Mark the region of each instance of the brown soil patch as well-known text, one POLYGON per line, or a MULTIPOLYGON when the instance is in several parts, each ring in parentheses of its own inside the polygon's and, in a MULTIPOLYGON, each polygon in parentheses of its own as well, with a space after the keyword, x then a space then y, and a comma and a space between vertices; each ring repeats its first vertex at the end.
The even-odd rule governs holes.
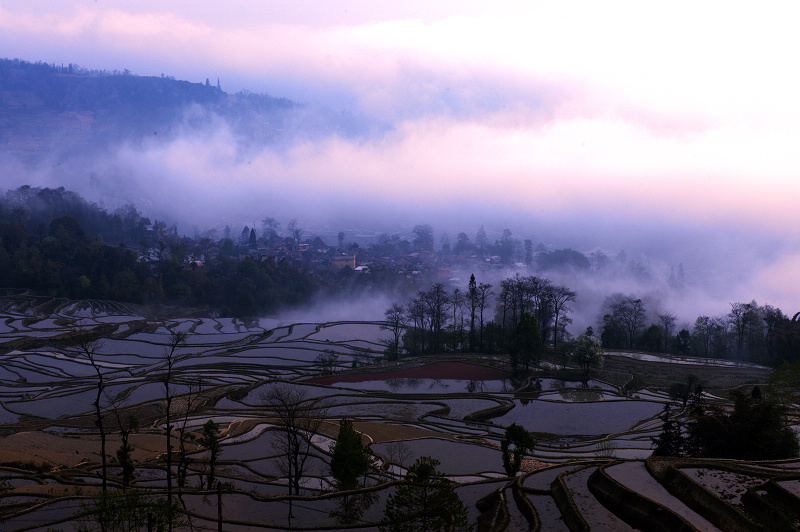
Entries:
POLYGON ((305 381, 310 383, 328 385, 343 382, 349 383, 384 380, 394 378, 416 378, 470 380, 496 380, 508 378, 511 373, 499 369, 481 365, 458 362, 437 362, 410 368, 377 373, 352 373, 316 378, 305 381))
MULTIPOLYGON (((455 439, 451 433, 439 432, 410 425, 395 424, 389 423, 355 420, 353 424, 354 429, 362 434, 364 444, 379 443, 390 441, 427 438, 455 439)), ((227 432, 230 436, 235 437, 246 433, 259 424, 265 423, 273 425, 277 425, 277 419, 263 418, 261 419, 252 419, 241 422, 233 422, 227 432)), ((336 440, 339 429, 339 420, 324 420, 319 430, 321 434, 336 440)))
POLYGON ((392 441, 427 438, 454 439, 451 434, 434 431, 413 426, 374 422, 356 421, 353 424, 354 429, 369 437, 373 443, 380 443, 392 441))
MULTIPOLYGON (((372 443, 379 443, 391 441, 426 438, 455 439, 451 434, 438 432, 409 425, 393 424, 389 423, 362 421, 353 421, 353 428, 362 435, 363 444, 368 445, 372 443)), ((327 420, 322 423, 319 433, 333 439, 338 436, 339 426, 339 420, 327 420)))
MULTIPOLYGON (((48 463, 57 467, 73 467, 83 462, 88 461, 97 463, 101 461, 99 435, 66 436, 44 432, 22 432, 0 438, 0 462, 13 462, 32 463, 36 465, 48 463)), ((141 462, 155 458, 163 453, 166 445, 164 435, 143 433, 130 435, 130 442, 134 446, 133 459, 141 462)), ((117 434, 106 438, 106 452, 112 457, 121 444, 117 434)))
POLYGON ((14 495, 29 495, 55 497, 71 497, 75 496, 98 497, 101 493, 101 488, 96 486, 79 486, 57 485, 50 484, 46 485, 38 485, 27 485, 14 488, 14 495))

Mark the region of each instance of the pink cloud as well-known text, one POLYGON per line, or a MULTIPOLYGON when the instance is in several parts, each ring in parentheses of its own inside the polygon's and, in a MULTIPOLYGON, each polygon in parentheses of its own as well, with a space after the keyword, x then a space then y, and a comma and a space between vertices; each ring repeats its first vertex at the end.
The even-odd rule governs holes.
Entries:
MULTIPOLYGON (((91 68, 129 68, 140 74, 169 74, 195 81, 220 77, 226 90, 245 89, 335 106, 347 101, 349 109, 391 123, 394 131, 355 143, 336 137, 243 156, 223 128, 208 138, 186 138, 141 152, 125 149, 110 165, 120 165, 154 193, 147 200, 197 216, 196 205, 221 216, 234 204, 249 219, 272 205, 312 214, 331 209, 331 202, 380 201, 397 209, 412 208, 435 214, 441 206, 486 205, 513 215, 597 220, 629 231, 670 226, 728 228, 742 233, 783 234, 789 245, 800 245, 800 180, 797 176, 796 146, 800 143, 800 80, 791 68, 800 40, 790 12, 680 2, 664 7, 637 2, 505 4, 429 7, 411 2, 382 13, 372 3, 354 2, 317 8, 332 13, 328 24, 309 2, 247 3, 242 12, 227 14, 220 3, 197 2, 190 9, 144 1, 112 4, 20 3, 0 6, 0 25, 11 57, 80 63, 91 68), (175 206, 168 199, 182 193, 190 195, 189 206, 175 206)), ((787 279, 798 260, 789 256, 754 278, 752 286, 778 295, 770 279, 787 279)))

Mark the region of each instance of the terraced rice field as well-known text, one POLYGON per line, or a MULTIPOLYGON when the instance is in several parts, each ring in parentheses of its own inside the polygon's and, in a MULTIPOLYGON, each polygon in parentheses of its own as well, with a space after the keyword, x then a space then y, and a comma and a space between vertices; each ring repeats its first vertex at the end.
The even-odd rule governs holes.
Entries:
MULTIPOLYGON (((377 531, 387 499, 410 464, 421 455, 436 458, 481 530, 670 530, 657 524, 678 523, 690 530, 745 529, 763 518, 765 507, 780 507, 783 516, 798 527, 800 468, 799 462, 746 464, 709 461, 668 461, 651 459, 651 438, 660 431, 659 413, 669 398, 658 390, 641 390, 630 398, 619 393, 619 385, 599 379, 581 383, 534 375, 523 381, 514 381, 502 357, 457 356, 383 361, 381 339, 389 335, 375 322, 290 323, 272 319, 247 323, 231 318, 157 318, 136 307, 102 302, 75 302, 18 296, 0 300, 0 474, 8 488, 0 494, 0 530, 77 530, 83 508, 100 491, 100 440, 94 417, 98 378, 94 365, 68 340, 78 326, 103 336, 95 360, 105 380, 101 406, 107 431, 111 489, 121 488, 121 474, 113 456, 120 443, 117 415, 137 414, 142 428, 130 436, 136 468, 134 487, 154 497, 163 497, 166 489, 165 434, 165 356, 174 332, 185 332, 187 342, 178 348, 170 390, 176 396, 172 404, 173 444, 178 431, 197 434, 209 418, 221 424, 222 450, 216 476, 224 485, 221 493, 223 530, 314 530, 326 527, 377 531), (301 495, 290 495, 281 460, 275 412, 264 397, 276 383, 290 383, 309 405, 324 406, 327 412, 320 434, 312 439, 312 456, 303 474, 301 495), (351 419, 376 458, 360 492, 347 494, 334 490, 330 473, 330 448, 341 418, 351 419), (506 478, 498 446, 507 425, 519 423, 537 435, 537 444, 518 478, 506 478), (631 507, 656 511, 657 521, 645 521, 631 507)), ((192 459, 180 496, 196 530, 217 529, 217 493, 201 489, 208 472, 208 454, 194 441, 187 441, 187 456, 192 459)))

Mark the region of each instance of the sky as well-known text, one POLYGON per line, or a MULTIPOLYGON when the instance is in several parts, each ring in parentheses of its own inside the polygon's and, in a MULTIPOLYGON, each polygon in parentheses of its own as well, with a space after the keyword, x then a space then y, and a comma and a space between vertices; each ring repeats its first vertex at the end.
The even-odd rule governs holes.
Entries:
POLYGON ((800 154, 800 77, 796 73, 798 7, 782 1, 740 5, 724 2, 635 2, 303 1, 78 1, 0 0, 0 56, 60 64, 75 63, 91 69, 129 69, 137 75, 167 75, 196 82, 219 79, 223 90, 264 93, 360 116, 389 126, 379 134, 355 140, 333 136, 298 143, 280 151, 266 149, 241 160, 224 128, 209 136, 180 139, 142 152, 125 147, 98 168, 118 172, 150 194, 149 205, 175 208, 189 225, 208 222, 199 215, 259 219, 272 212, 310 224, 320 213, 369 212, 381 223, 409 230, 415 223, 431 223, 436 229, 473 234, 480 225, 558 247, 619 251, 666 266, 680 263, 708 289, 693 302, 699 311, 725 313, 730 302, 755 299, 793 313, 800 310, 800 154), (161 200, 180 194, 189 201, 161 200))

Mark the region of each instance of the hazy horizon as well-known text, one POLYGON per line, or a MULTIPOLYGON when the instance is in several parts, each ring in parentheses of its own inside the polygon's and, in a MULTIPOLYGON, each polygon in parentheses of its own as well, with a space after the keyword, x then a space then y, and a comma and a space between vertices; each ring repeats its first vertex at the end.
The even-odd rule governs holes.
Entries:
POLYGON ((728 311, 728 302, 757 300, 793 313, 800 309, 800 179, 795 175, 799 84, 789 66, 799 39, 791 25, 794 18, 780 4, 759 6, 758 12, 722 3, 654 6, 634 2, 498 4, 441 2, 431 6, 418 2, 239 2, 236 10, 220 2, 52 2, 6 1, 0 5, 1 56, 102 69, 217 83, 229 94, 244 89, 305 103, 312 110, 331 110, 364 125, 362 134, 351 138, 336 134, 299 137, 286 145, 242 147, 224 122, 163 141, 115 146, 103 153, 47 160, 32 168, 6 155, 1 162, 7 186, 66 186, 97 202, 131 201, 149 216, 172 218, 184 233, 213 226, 256 223, 268 216, 309 226, 331 225, 390 232, 409 231, 415 224, 428 223, 453 241, 461 230, 473 238, 481 224, 496 234, 509 227, 515 236, 557 248, 625 253, 659 272, 682 263, 695 291, 682 305, 715 315, 728 311))

